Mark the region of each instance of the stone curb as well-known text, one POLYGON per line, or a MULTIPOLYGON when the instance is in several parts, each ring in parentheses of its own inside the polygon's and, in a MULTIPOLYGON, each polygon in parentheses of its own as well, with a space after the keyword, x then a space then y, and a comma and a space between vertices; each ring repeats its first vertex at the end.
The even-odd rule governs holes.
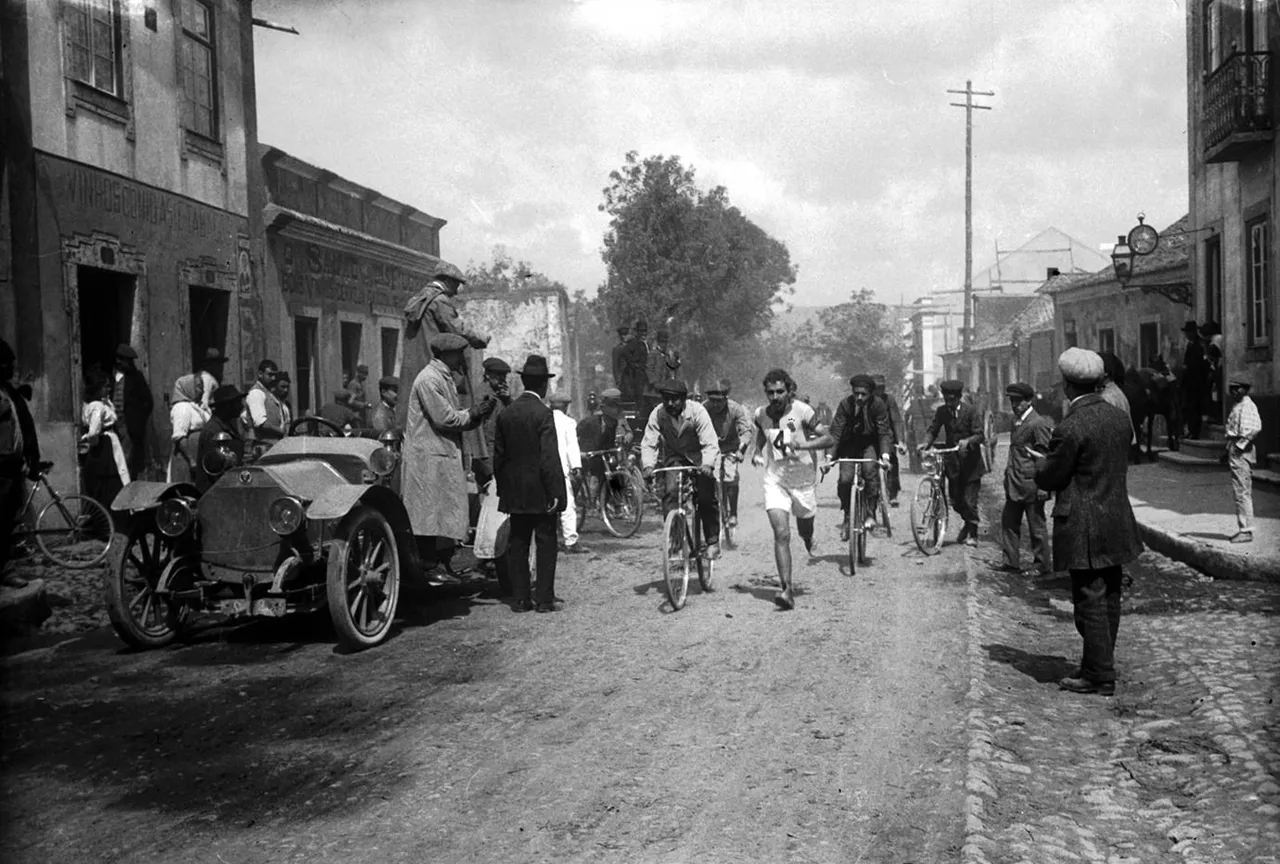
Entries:
POLYGON ((963 553, 966 580, 967 652, 969 667, 969 687, 966 695, 967 711, 966 728, 967 732, 964 817, 965 825, 960 861, 964 864, 989 864, 984 849, 992 843, 984 833, 984 802, 980 792, 991 789, 982 761, 984 754, 990 750, 990 738, 984 718, 982 693, 986 686, 986 660, 980 647, 983 643, 977 595, 977 576, 973 557, 966 548, 963 553))
POLYGON ((1189 565, 1215 578, 1221 579, 1280 583, 1280 560, 1272 556, 1246 556, 1219 549, 1210 544, 1198 542, 1138 517, 1137 521, 1143 542, 1151 549, 1167 557, 1189 565))

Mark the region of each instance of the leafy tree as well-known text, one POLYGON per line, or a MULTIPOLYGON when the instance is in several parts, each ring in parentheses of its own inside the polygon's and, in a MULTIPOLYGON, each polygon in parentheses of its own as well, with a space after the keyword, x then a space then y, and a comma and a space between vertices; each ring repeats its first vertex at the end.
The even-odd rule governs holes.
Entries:
POLYGON ((598 299, 611 326, 645 317, 651 334, 664 324, 672 331, 672 343, 682 354, 687 378, 696 379, 710 368, 714 359, 745 339, 766 330, 773 317, 773 307, 782 295, 791 292, 796 272, 785 245, 769 235, 729 203, 727 190, 720 185, 704 193, 696 184, 693 170, 682 165, 678 157, 651 156, 642 160, 632 150, 621 169, 611 172, 600 209, 611 216, 602 254, 608 273, 598 299))
POLYGON ((492 253, 493 259, 490 263, 478 265, 474 262, 469 262, 464 274, 467 280, 467 291, 503 292, 516 290, 556 288, 568 291, 563 284, 535 270, 528 261, 513 259, 502 244, 494 246, 492 253))
POLYGON ((887 387, 894 391, 900 386, 909 354, 897 322, 884 305, 874 302, 874 295, 870 288, 852 292, 849 302, 829 308, 818 322, 808 322, 798 338, 802 351, 823 362, 845 379, 857 374, 885 374, 887 387))

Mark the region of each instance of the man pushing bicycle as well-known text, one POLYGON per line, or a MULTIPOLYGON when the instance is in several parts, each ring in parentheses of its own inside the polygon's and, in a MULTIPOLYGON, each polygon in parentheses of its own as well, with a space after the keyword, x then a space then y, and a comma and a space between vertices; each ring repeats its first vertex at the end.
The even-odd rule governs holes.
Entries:
POLYGON ((733 528, 737 526, 739 490, 739 465, 750 443, 753 427, 751 418, 741 404, 729 398, 731 383, 729 379, 722 379, 706 390, 706 408, 718 435, 720 455, 717 468, 719 479, 724 483, 725 505, 728 511, 726 524, 733 528))
MULTIPOLYGON (((713 560, 719 557, 720 516, 715 492, 714 475, 715 463, 720 452, 720 443, 710 416, 702 405, 688 399, 687 384, 678 380, 666 380, 656 387, 663 401, 649 415, 641 444, 641 467, 646 479, 652 478, 655 467, 690 466, 700 468, 694 480, 698 515, 706 545, 704 557, 713 560)), ((678 505, 681 477, 678 472, 665 473, 661 497, 664 516, 678 505)))
POLYGON ((851 495, 856 470, 861 471, 866 504, 864 530, 874 526, 880 492, 879 469, 889 466, 893 449, 892 430, 885 402, 874 397, 876 386, 873 377, 859 374, 850 379, 852 394, 841 400, 828 433, 836 446, 835 459, 878 459, 880 463, 841 463, 837 492, 842 512, 840 536, 843 543, 849 540, 851 495))

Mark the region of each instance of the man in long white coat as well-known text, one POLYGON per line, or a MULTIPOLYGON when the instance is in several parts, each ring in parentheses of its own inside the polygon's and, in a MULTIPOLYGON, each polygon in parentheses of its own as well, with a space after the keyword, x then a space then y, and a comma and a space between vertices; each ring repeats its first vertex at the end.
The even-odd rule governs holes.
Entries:
POLYGON ((572 554, 590 551, 579 542, 578 523, 578 507, 586 506, 586 502, 576 500, 573 490, 573 481, 581 474, 582 462, 581 452, 577 436, 577 424, 566 413, 571 400, 567 391, 557 391, 547 398, 548 403, 552 409, 559 450, 559 457, 565 476, 566 491, 565 508, 560 515, 560 530, 562 551, 572 554))
POLYGON ((430 342, 433 359, 418 374, 411 389, 402 452, 402 495, 426 570, 440 563, 444 572, 431 578, 437 582, 452 581, 453 574, 449 565, 456 542, 466 538, 470 526, 463 432, 477 428, 495 408, 496 401, 488 395, 474 407, 462 410, 452 372, 462 366, 467 340, 458 334, 434 334, 430 342))

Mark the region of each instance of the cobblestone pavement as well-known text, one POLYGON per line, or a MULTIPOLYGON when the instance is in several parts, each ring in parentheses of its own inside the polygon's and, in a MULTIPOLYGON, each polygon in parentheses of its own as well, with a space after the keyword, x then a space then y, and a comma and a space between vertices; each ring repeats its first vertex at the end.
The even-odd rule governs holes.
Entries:
MULTIPOLYGON (((992 533, 968 557, 971 688, 969 696, 969 757, 966 841, 961 859, 968 864, 1076 861, 1117 863, 1178 861, 1253 864, 1280 861, 1280 692, 1280 585, 1217 581, 1150 551, 1129 569, 1117 649, 1118 681, 1114 699, 1060 692, 1055 682, 1073 670, 1080 654, 1066 574, 1045 577, 1008 575, 990 570, 1001 559, 992 533)), ((1002 487, 989 479, 983 490, 987 525, 997 525, 1002 487)))

